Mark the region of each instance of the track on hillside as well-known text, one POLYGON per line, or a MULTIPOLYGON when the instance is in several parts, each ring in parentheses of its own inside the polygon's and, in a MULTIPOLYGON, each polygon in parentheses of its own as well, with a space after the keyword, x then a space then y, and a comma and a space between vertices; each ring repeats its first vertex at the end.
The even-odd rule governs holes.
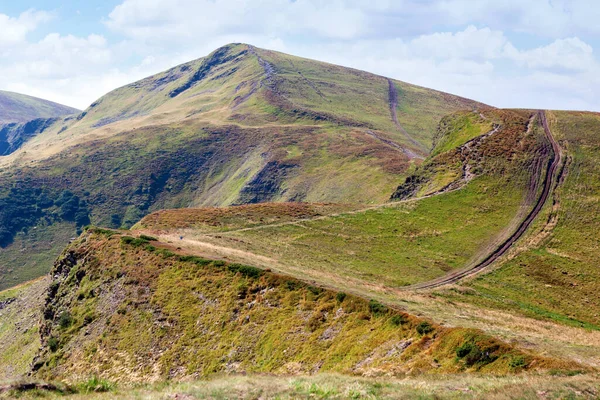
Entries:
POLYGON ((543 190, 534 207, 521 223, 514 233, 508 238, 498 247, 481 261, 472 267, 464 270, 451 273, 443 277, 435 279, 431 281, 409 286, 402 289, 431 289, 450 284, 455 283, 482 270, 490 265, 504 254, 513 246, 516 241, 520 239, 535 219, 539 214, 549 197, 555 180, 554 176, 562 160, 562 153, 560 148, 553 136, 547 122, 545 111, 539 111, 538 115, 544 129, 545 135, 552 147, 553 157, 547 168, 543 184, 543 190))
POLYGON ((389 88, 388 92, 389 102, 389 106, 392 120, 400 132, 417 148, 423 151, 428 152, 424 145, 414 139, 401 125, 398 120, 397 114, 398 100, 398 95, 396 87, 393 81, 389 78, 387 79, 389 88))

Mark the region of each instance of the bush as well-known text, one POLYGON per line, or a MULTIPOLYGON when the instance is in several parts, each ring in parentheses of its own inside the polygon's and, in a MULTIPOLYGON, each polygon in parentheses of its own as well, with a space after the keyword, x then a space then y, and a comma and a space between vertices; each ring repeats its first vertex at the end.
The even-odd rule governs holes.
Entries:
POLYGON ((346 297, 347 296, 346 293, 342 292, 338 292, 336 296, 336 299, 338 303, 342 303, 346 297))
POLYGON ((473 366, 477 364, 488 364, 494 361, 498 358, 494 353, 497 349, 497 345, 486 348, 482 348, 476 344, 471 342, 464 342, 456 351, 457 357, 463 360, 467 366, 473 366))
POLYGON ((263 275, 264 272, 261 269, 253 267, 240 264, 234 264, 236 263, 232 264, 228 264, 228 270, 234 273, 239 273, 245 276, 253 278, 257 278, 263 275))
POLYGON ((312 286, 308 286, 308 290, 315 296, 319 296, 323 291, 323 289, 318 287, 312 286))
POLYGON ((48 340, 48 346, 49 348, 52 352, 56 352, 57 351, 59 347, 59 343, 58 339, 54 337, 50 337, 48 340))
POLYGON ((397 315, 394 315, 390 320, 391 323, 396 326, 402 325, 407 323, 408 321, 408 320, 405 315, 401 314, 397 315))
POLYGON ((128 236, 123 236, 121 239, 122 243, 131 245, 135 247, 139 247, 143 245, 149 244, 149 240, 144 239, 140 237, 141 238, 136 238, 128 236))
POLYGON ((62 312, 58 320, 58 325, 59 323, 60 328, 65 329, 71 326, 72 322, 73 324, 73 319, 69 311, 65 311, 63 312, 62 312))
POLYGON ((514 356, 509 362, 509 366, 512 368, 517 369, 524 368, 528 365, 527 364, 524 357, 522 356, 514 356))
POLYGON ((179 255, 179 260, 183 262, 192 262, 199 266, 205 266, 211 263, 212 261, 197 256, 187 255, 181 255, 180 257, 179 255))
POLYGON ((421 335, 424 335, 433 332, 434 329, 433 328, 429 322, 421 322, 416 328, 417 332, 421 335))
POLYGON ((141 239, 149 241, 157 241, 159 240, 155 237, 143 234, 142 234, 138 237, 141 239))
POLYGON ((387 310, 387 307, 377 301, 373 299, 369 301, 369 309, 373 315, 380 315, 384 314, 387 310))
POLYGON ((97 378, 98 377, 93 377, 88 380, 78 385, 77 386, 78 391, 87 394, 96 392, 94 393, 108 392, 114 389, 115 385, 106 380, 97 378))
POLYGON ((472 342, 466 342, 459 346, 456 351, 456 354, 458 358, 463 358, 471 352, 475 346, 472 342))

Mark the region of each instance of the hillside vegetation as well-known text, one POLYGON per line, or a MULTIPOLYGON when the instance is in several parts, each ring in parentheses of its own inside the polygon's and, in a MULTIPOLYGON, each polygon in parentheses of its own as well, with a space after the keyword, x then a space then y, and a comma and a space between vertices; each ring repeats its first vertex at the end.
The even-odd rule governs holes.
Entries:
POLYGON ((76 117, 57 120, 30 139, 10 155, 0 158, 0 242, 3 254, 0 260, 0 289, 49 271, 50 263, 16 262, 21 254, 43 249, 49 259, 58 256, 55 243, 67 244, 63 238, 75 236, 76 229, 89 223, 116 228, 129 227, 148 214, 159 209, 291 201, 351 203, 380 203, 386 200, 397 185, 427 154, 441 117, 456 110, 489 108, 473 101, 355 70, 260 49, 245 44, 232 44, 216 50, 210 55, 118 89, 101 98, 76 117), (72 201, 54 201, 71 195, 72 201))
MULTIPOLYGON (((593 205, 597 196, 592 182, 596 175, 593 159, 596 114, 547 112, 551 129, 560 145, 564 163, 557 172, 551 197, 523 238, 508 252, 479 275, 433 291, 416 290, 407 284, 422 282, 466 268, 494 250, 532 208, 533 200, 539 197, 552 151, 537 116, 531 111, 494 111, 482 113, 459 113, 442 121, 432 156, 410 174, 394 193, 395 203, 338 211, 328 215, 258 223, 262 210, 253 206, 226 208, 216 213, 209 209, 167 210, 148 216, 133 228, 140 233, 151 234, 195 254, 259 266, 328 285, 398 306, 412 313, 425 315, 449 325, 475 328, 550 355, 577 360, 591 366, 600 365, 600 335, 597 329, 597 309, 594 294, 593 258, 597 251, 593 239, 593 205), (454 143, 454 150, 445 150, 449 143, 454 143)), ((268 210, 279 208, 281 215, 289 215, 285 205, 272 204, 268 210)))
POLYGON ((506 373, 527 369, 580 368, 577 364, 537 356, 501 342, 476 330, 442 327, 432 322, 397 311, 374 300, 369 301, 346 293, 324 289, 292 278, 240 264, 213 261, 174 252, 149 237, 133 238, 108 231, 91 229, 70 246, 54 266, 41 329, 43 350, 33 365, 36 376, 75 382, 94 375, 115 382, 151 382, 168 378, 178 380, 218 373, 266 372, 280 374, 316 373, 329 371, 365 375, 400 375, 427 372, 448 372, 471 371, 506 373))
MULTIPOLYGON (((180 246, 214 256, 223 256, 277 270, 299 277, 308 277, 340 287, 348 285, 362 291, 372 286, 399 287, 433 279, 476 262, 509 234, 531 206, 539 188, 538 181, 549 158, 543 133, 533 128, 538 122, 529 116, 509 112, 491 111, 482 117, 479 113, 457 114, 451 128, 445 134, 445 141, 457 141, 457 147, 439 153, 427 160, 396 191, 392 197, 412 200, 338 213, 321 218, 303 218, 287 223, 265 223, 255 226, 242 222, 222 229, 212 229, 239 211, 236 207, 222 210, 219 216, 209 209, 161 211, 144 219, 134 227, 176 242, 180 246), (463 120, 482 125, 478 138, 465 137, 463 120), (204 220, 204 224, 190 224, 186 221, 204 220), (491 124, 497 124, 498 128, 492 132, 491 124), (481 136, 489 128, 491 134, 481 136)), ((283 215, 289 206, 280 204, 279 209, 283 215)))
POLYGON ((551 126, 568 156, 561 180, 557 187, 553 201, 548 205, 544 216, 526 242, 509 257, 498 269, 467 284, 469 288, 468 296, 461 296, 461 300, 503 309, 515 310, 532 317, 558 321, 569 325, 600 329, 600 296, 596 289, 600 276, 595 266, 598 252, 597 231, 599 210, 597 201, 600 190, 598 176, 600 176, 598 155, 600 147, 600 116, 594 113, 552 112, 550 120, 551 126))

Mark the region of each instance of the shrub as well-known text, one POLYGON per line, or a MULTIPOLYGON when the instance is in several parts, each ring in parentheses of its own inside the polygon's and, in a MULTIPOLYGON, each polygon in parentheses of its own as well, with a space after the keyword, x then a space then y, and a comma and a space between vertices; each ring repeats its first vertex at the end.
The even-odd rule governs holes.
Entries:
POLYGON ((342 303, 346 297, 347 296, 346 293, 342 292, 338 292, 336 296, 336 299, 338 303, 342 303))
POLYGON ((155 237, 143 234, 142 234, 138 237, 141 239, 149 241, 157 241, 159 240, 155 237))
POLYGON ((308 286, 308 290, 314 295, 316 296, 320 295, 323 291, 324 290, 318 287, 312 286, 308 286))
POLYGON ((373 315, 379 315, 383 314, 387 311, 387 307, 377 301, 373 299, 369 301, 369 309, 373 315))
POLYGON ((494 354, 497 349, 497 345, 492 346, 487 348, 482 348, 476 344, 471 342, 465 342, 457 349, 456 353, 458 358, 463 359, 467 366, 473 366, 477 364, 488 364, 496 360, 498 356, 494 354))
POLYGON ((236 263, 232 264, 228 264, 228 270, 234 273, 239 273, 245 276, 253 278, 257 278, 263 275, 264 272, 261 269, 253 267, 240 264, 234 264, 236 263))
POLYGON ((475 345, 470 342, 466 342, 459 346, 456 351, 456 354, 458 358, 463 358, 467 355, 473 350, 474 346, 475 345))
POLYGON ((105 229, 95 227, 89 229, 94 233, 103 235, 107 237, 110 237, 117 233, 117 232, 107 229, 105 229))
POLYGON ((143 245, 149 244, 149 240, 139 237, 141 238, 136 238, 128 236, 123 236, 121 239, 122 243, 134 246, 135 247, 139 247, 143 245))
POLYGON ((65 329, 71 326, 73 319, 69 311, 65 311, 63 312, 62 312, 58 320, 58 325, 59 323, 60 328, 65 329))
POLYGON ((48 346, 49 348, 52 352, 56 352, 57 351, 59 347, 59 343, 58 339, 54 337, 50 337, 48 340, 48 346))
POLYGON ((527 364, 524 357, 522 356, 515 356, 514 358, 513 356, 509 362, 509 366, 512 368, 517 369, 524 368, 528 365, 527 364))
POLYGON ((86 394, 91 393, 95 393, 108 392, 114 389, 115 385, 106 380, 97 378, 98 377, 93 377, 88 380, 78 385, 77 384, 77 389, 81 392, 86 394))
POLYGON ((192 262, 199 266, 205 266, 211 263, 212 261, 197 256, 187 255, 181 255, 180 257, 179 255, 179 260, 183 262, 192 262))
POLYGON ((401 314, 397 315, 394 315, 390 320, 391 323, 396 326, 402 325, 407 323, 408 321, 408 320, 405 315, 401 314))
POLYGON ((422 322, 416 327, 417 332, 421 335, 424 335, 433 332, 434 329, 433 328, 429 322, 424 322, 426 321, 422 322))

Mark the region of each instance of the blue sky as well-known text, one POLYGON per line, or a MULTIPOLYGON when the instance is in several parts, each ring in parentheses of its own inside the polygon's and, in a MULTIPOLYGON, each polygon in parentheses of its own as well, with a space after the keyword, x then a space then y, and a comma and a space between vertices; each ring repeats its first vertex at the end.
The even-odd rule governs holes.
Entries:
POLYGON ((595 51, 600 45, 600 9, 595 0, 329 0, 130 0, 77 1, 32 0, 0 3, 0 89, 16 91, 83 108, 110 90, 173 66, 205 55, 220 45, 232 42, 244 42, 293 54, 366 70, 409 82, 457 94, 501 107, 600 110, 600 61, 595 51))

